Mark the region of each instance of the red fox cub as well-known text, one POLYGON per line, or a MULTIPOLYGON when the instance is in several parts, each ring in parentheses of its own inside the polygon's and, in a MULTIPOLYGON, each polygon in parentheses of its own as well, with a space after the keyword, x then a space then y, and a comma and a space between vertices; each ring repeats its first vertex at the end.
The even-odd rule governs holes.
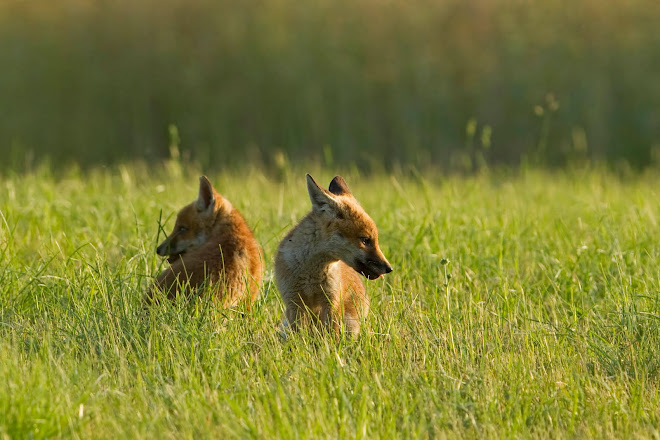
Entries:
POLYGON ((318 321, 335 332, 343 327, 354 336, 360 332, 361 319, 365 318, 369 310, 369 301, 360 274, 371 280, 379 278, 384 274, 392 272, 392 268, 378 247, 378 233, 376 225, 353 196, 343 178, 338 176, 332 180, 327 191, 319 187, 313 178, 307 174, 307 187, 313 210, 280 242, 275 262, 275 272, 276 282, 286 307, 284 325, 296 330, 299 326, 318 321))
POLYGON ((226 199, 217 193, 207 178, 203 175, 199 180, 199 195, 197 200, 186 206, 179 212, 172 232, 157 248, 157 255, 168 256, 169 267, 158 276, 148 295, 151 301, 155 289, 164 291, 170 298, 174 298, 181 288, 187 284, 194 290, 206 284, 212 286, 214 298, 226 308, 245 302, 249 307, 258 295, 261 282, 263 269, 260 248, 251 231, 239 211, 226 199))

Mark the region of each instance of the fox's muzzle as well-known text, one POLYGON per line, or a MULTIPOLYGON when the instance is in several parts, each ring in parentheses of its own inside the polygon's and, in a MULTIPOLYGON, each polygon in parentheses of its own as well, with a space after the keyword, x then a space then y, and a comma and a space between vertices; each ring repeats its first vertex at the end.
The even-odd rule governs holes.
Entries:
POLYGON ((386 261, 379 261, 368 259, 364 261, 356 261, 355 268, 357 271, 370 280, 378 279, 383 275, 394 271, 390 264, 386 261))
POLYGON ((172 252, 171 246, 171 242, 168 238, 159 245, 156 250, 157 254, 162 257, 168 257, 167 260, 170 263, 172 263, 181 257, 181 253, 172 252))
POLYGON ((170 255, 171 253, 170 239, 168 238, 167 238, 157 247, 156 251, 158 255, 164 257, 170 255))

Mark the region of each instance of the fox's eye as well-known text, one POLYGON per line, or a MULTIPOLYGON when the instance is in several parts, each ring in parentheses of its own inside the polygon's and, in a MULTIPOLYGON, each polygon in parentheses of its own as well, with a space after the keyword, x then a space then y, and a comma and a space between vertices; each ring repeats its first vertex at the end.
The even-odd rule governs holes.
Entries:
POLYGON ((372 240, 368 237, 361 237, 360 240, 363 245, 368 246, 370 245, 372 240))
POLYGON ((185 226, 181 226, 178 228, 178 232, 180 233, 184 233, 183 232, 187 231, 188 228, 185 226))

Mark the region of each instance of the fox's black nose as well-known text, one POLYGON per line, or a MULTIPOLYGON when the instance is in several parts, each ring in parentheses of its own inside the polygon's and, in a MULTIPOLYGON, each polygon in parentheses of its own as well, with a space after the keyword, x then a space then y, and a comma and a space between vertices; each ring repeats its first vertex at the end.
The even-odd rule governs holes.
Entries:
POLYGON ((378 262, 374 260, 367 260, 367 263, 371 265, 379 272, 382 270, 385 274, 387 274, 393 271, 393 269, 389 264, 389 263, 378 262))
POLYGON ((161 244, 161 245, 158 246, 156 251, 159 256, 165 256, 165 246, 161 244))

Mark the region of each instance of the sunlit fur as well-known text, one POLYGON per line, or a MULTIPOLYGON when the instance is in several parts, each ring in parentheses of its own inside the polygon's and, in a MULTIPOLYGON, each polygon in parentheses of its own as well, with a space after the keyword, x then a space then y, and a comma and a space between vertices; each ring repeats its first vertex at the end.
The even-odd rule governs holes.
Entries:
POLYGON ((263 265, 259 246, 241 214, 231 203, 216 192, 206 177, 202 176, 200 180, 200 187, 198 200, 184 207, 178 214, 172 233, 157 247, 158 255, 167 256, 170 266, 159 275, 149 291, 147 299, 152 300, 156 289, 163 291, 171 298, 176 297, 183 287, 189 286, 193 292, 202 291, 201 287, 208 285, 215 299, 225 307, 230 307, 240 303, 245 303, 249 306, 257 298, 262 279, 263 265))
POLYGON ((333 179, 328 190, 321 189, 311 176, 307 175, 307 186, 313 209, 280 243, 275 262, 275 273, 277 285, 286 307, 286 325, 294 330, 311 322, 317 322, 335 331, 343 328, 353 334, 359 334, 361 323, 369 311, 369 299, 360 275, 373 280, 393 270, 378 246, 378 232, 375 224, 353 196, 342 178, 338 176, 333 179))

